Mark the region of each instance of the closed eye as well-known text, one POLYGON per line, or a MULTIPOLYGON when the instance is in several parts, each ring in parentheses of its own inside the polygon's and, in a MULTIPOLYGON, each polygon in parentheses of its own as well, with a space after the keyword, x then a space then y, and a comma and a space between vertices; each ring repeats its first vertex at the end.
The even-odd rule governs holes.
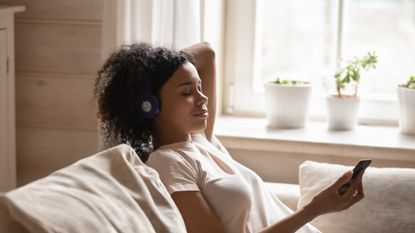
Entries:
POLYGON ((180 85, 178 85, 182 88, 181 93, 182 96, 188 96, 192 95, 192 91, 194 90, 196 92, 202 92, 202 88, 201 81, 197 82, 197 83, 190 81, 186 82, 185 82, 180 85))
POLYGON ((187 86, 181 94, 184 96, 190 96, 191 94, 191 90, 190 86, 187 86))

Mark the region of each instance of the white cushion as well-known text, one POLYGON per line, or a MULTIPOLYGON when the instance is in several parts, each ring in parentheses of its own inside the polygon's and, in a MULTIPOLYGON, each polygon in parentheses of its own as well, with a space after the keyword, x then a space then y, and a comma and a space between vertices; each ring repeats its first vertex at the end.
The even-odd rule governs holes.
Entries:
MULTIPOLYGON (((347 210, 337 213, 333 213, 321 216, 312 221, 313 225, 323 232, 350 233, 366 232, 387 233, 404 233, 415 232, 415 169, 403 168, 379 168, 369 167, 366 171, 363 178, 363 183, 365 198, 361 201, 347 210)), ((297 206, 300 208, 306 204, 318 193, 323 189, 334 182, 340 176, 345 172, 353 167, 334 164, 320 163, 307 161, 300 165, 299 176, 299 180, 301 196, 297 206)))
MULTIPOLYGON (((120 145, 81 160, 48 176, 0 196, 0 200, 6 205, 9 213, 12 218, 31 232, 47 233, 54 232, 68 233, 77 232, 146 232, 150 233, 161 232, 185 232, 185 226, 179 211, 165 188, 161 182, 155 170, 142 163, 133 149, 126 145, 120 145)), ((12 222, 8 221, 4 223, 7 227, 12 222)))

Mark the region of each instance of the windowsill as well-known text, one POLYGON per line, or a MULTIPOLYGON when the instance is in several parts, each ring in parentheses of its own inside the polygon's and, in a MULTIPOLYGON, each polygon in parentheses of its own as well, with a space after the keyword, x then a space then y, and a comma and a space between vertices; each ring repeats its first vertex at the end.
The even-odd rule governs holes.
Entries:
POLYGON ((394 160, 415 162, 415 136, 401 134, 398 127, 374 126, 357 125, 355 129, 350 131, 328 131, 326 122, 307 122, 306 128, 298 129, 271 129, 267 127, 265 118, 260 118, 229 116, 219 116, 216 121, 215 134, 228 149, 236 149, 262 151, 272 151, 335 156, 355 157, 359 158, 366 157, 376 159, 394 160))

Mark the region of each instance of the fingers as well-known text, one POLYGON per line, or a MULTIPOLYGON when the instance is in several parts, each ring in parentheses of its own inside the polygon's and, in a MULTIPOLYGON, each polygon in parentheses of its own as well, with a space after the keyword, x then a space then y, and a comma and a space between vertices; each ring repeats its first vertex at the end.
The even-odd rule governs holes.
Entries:
POLYGON ((352 176, 352 171, 348 171, 345 173, 339 178, 338 179, 333 185, 333 187, 337 190, 344 184, 349 181, 349 180, 352 176))
POLYGON ((346 194, 346 195, 348 198, 352 197, 356 195, 363 194, 362 178, 364 173, 364 171, 358 175, 352 184, 349 188, 346 194))
POLYGON ((363 187, 362 183, 364 182, 361 181, 358 186, 357 189, 357 195, 361 195, 362 194, 363 196, 363 187))
POLYGON ((362 182, 359 182, 359 185, 357 187, 357 193, 355 190, 355 195, 351 196, 350 205, 351 206, 363 199, 364 197, 362 182))
POLYGON ((345 205, 345 209, 347 209, 363 199, 364 197, 363 187, 362 183, 362 179, 364 172, 364 171, 358 175, 352 184, 349 188, 347 192, 342 196, 343 201, 348 204, 345 205))
POLYGON ((362 177, 363 173, 359 174, 353 182, 350 182, 350 186, 347 191, 343 195, 339 194, 339 189, 345 184, 349 182, 352 176, 353 172, 351 170, 346 172, 335 181, 332 185, 328 187, 313 198, 312 202, 317 206, 321 207, 321 212, 324 213, 335 212, 343 210, 348 208, 358 202, 364 198, 362 182, 362 177))
POLYGON ((362 193, 360 194, 356 194, 356 195, 352 197, 347 206, 347 208, 351 207, 352 206, 363 199, 364 198, 364 194, 362 193))

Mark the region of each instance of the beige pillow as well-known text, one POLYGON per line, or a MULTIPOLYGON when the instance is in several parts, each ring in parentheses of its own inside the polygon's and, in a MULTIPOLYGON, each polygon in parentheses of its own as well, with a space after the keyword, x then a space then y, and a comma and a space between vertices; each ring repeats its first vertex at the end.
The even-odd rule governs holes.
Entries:
MULTIPOLYGON (((369 167, 364 174, 363 182, 365 198, 361 201, 347 210, 337 213, 333 213, 321 216, 310 222, 316 227, 323 232, 348 233, 374 232, 379 233, 406 233, 415 232, 415 169, 403 168, 379 168, 369 167)), ((299 174, 299 181, 301 196, 297 206, 300 208, 306 204, 317 194, 323 189, 334 182, 340 176, 345 172, 353 167, 334 164, 320 163, 307 161, 300 165, 299 174)))
MULTIPOLYGON (((1 209, 8 219, 12 218, 31 232, 42 233, 51 233, 112 232, 135 233, 139 232, 154 233, 185 232, 186 230, 183 219, 173 200, 161 182, 156 171, 142 163, 133 149, 126 145, 120 145, 80 160, 45 177, 0 196, 0 204, 6 205, 9 214, 9 218, 5 209, 1 209)), ((15 226, 11 221, 7 221, 0 228, 1 233, 10 231, 1 231, 15 226)))

